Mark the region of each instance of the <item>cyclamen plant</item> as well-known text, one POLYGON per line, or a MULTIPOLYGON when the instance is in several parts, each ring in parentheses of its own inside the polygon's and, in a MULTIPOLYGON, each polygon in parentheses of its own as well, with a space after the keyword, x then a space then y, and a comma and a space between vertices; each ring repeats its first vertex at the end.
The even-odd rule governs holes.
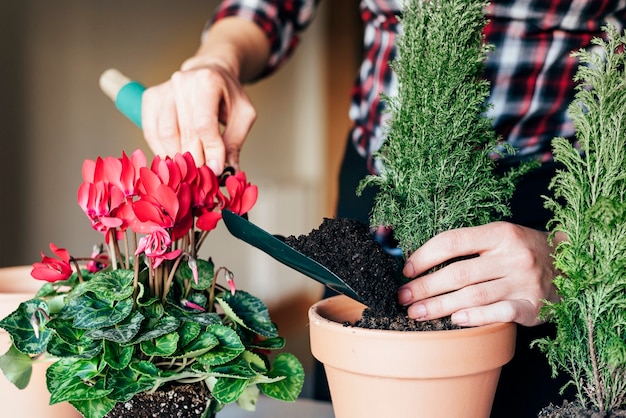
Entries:
POLYGON ((155 158, 149 168, 143 153, 138 150, 128 157, 85 160, 82 171, 83 181, 78 191, 78 201, 94 229, 103 234, 104 244, 95 248, 90 258, 75 258, 65 249, 49 244, 57 259, 42 254, 42 262, 33 264, 32 277, 46 282, 34 298, 20 304, 18 309, 0 321, 0 326, 12 336, 12 347, 0 359, 0 367, 7 378, 21 389, 28 384, 32 363, 43 357, 53 360, 46 374, 51 404, 68 401, 86 418, 102 418, 118 403, 130 401, 138 393, 155 391, 166 384, 204 382, 210 391, 204 416, 211 417, 229 403, 236 401, 244 408, 253 410, 259 391, 278 400, 295 401, 302 388, 304 375, 301 363, 290 353, 280 353, 271 359, 268 351, 284 348, 284 342, 262 301, 246 292, 235 288, 232 272, 223 267, 215 269, 212 261, 198 258, 198 251, 210 231, 216 227, 225 208, 243 216, 253 207, 257 198, 257 187, 248 182, 243 171, 220 179, 206 166, 197 168, 190 153, 178 154, 172 158, 155 158), (228 286, 216 283, 221 272, 228 286), (226 193, 219 187, 222 180, 226 193))

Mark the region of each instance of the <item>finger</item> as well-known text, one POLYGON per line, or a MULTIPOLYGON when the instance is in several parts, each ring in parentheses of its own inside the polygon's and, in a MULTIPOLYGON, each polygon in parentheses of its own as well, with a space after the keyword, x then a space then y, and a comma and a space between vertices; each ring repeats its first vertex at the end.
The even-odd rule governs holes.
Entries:
POLYGON ((193 96, 193 124, 206 164, 211 168, 214 173, 218 175, 222 173, 224 168, 225 155, 224 140, 220 131, 220 127, 219 118, 220 108, 224 103, 229 101, 228 94, 224 80, 215 73, 207 69, 199 70, 194 76, 197 80, 198 84, 197 90, 193 96))
POLYGON ((462 309, 492 304, 504 299, 508 293, 507 282, 503 280, 493 280, 486 282, 480 283, 460 289, 456 291, 425 299, 419 300, 408 307, 408 313, 409 317, 420 320, 426 320, 444 317, 452 314, 462 309))
POLYGON ((162 156, 168 155, 172 155, 180 151, 178 135, 178 126, 176 116, 175 104, 171 90, 171 86, 164 84, 147 89, 143 94, 142 101, 142 125, 144 137, 154 154, 162 156))
POLYGON ((247 97, 239 97, 233 107, 232 112, 225 121, 226 125, 223 134, 226 156, 226 162, 237 171, 239 170, 239 155, 243 144, 252 126, 256 119, 256 111, 247 97))
POLYGON ((541 323, 538 317, 538 312, 534 306, 529 302, 524 300, 513 300, 509 301, 501 301, 489 305, 465 309, 456 312, 452 314, 451 319, 454 324, 461 326, 478 326, 502 322, 515 322, 525 326, 534 326, 541 323))
POLYGON ((400 304, 406 305, 464 288, 478 283, 490 281, 504 276, 506 271, 500 258, 486 255, 454 262, 445 267, 423 276, 417 278, 404 285, 399 289, 398 298, 400 304))
POLYGON ((212 110, 216 107, 211 108, 209 100, 199 103, 198 97, 211 94, 206 92, 206 83, 202 84, 202 79, 195 73, 191 74, 178 71, 171 76, 174 95, 174 99, 176 103, 176 113, 178 121, 178 128, 180 136, 180 144, 181 152, 189 152, 198 166, 204 165, 205 161, 205 156, 202 147, 202 140, 198 131, 198 123, 202 124, 206 120, 211 120, 211 113, 216 120, 218 115, 212 110), (206 115, 202 120, 198 115, 206 115), (205 105, 208 107, 198 108, 205 105))
POLYGON ((489 249, 496 247, 509 232, 504 229, 513 229, 515 225, 503 222, 496 222, 474 227, 462 228, 445 231, 432 238, 418 249, 408 258, 402 273, 407 277, 415 277, 420 274, 451 259, 483 253, 489 249))

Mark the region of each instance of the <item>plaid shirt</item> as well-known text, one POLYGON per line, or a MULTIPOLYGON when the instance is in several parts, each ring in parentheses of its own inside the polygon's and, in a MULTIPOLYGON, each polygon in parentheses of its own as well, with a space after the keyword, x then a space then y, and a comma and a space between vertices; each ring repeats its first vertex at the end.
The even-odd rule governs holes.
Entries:
MULTIPOLYGON (((487 11, 489 22, 485 30, 486 40, 496 47, 489 55, 486 66, 486 76, 491 82, 491 109, 489 115, 493 120, 496 132, 518 151, 515 156, 504 157, 509 160, 539 156, 543 161, 552 159, 550 142, 555 137, 574 138, 574 127, 567 115, 567 108, 573 99, 575 91, 573 79, 578 62, 569 55, 572 51, 589 46, 592 38, 601 35, 601 28, 608 20, 622 30, 626 22, 626 0, 493 0, 487 11)), ((363 61, 352 91, 350 118, 354 123, 351 133, 352 140, 361 155, 370 157, 381 145, 386 115, 380 94, 394 95, 397 88, 397 80, 388 63, 395 58, 395 38, 401 29, 397 17, 401 12, 402 0, 361 0, 361 15, 365 25, 363 61)), ((269 74, 282 64, 298 44, 298 35, 313 19, 318 0, 290 0, 274 1, 252 0, 225 0, 213 19, 236 15, 256 22, 266 33, 271 45, 271 55, 269 64, 262 76, 269 74)), ((370 171, 376 171, 368 158, 370 171)))

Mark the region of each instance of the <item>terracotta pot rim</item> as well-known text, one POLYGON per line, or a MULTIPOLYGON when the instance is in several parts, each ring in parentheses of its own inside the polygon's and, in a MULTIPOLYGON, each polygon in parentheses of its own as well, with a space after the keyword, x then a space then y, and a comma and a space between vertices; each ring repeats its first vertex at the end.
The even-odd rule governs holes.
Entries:
MULTIPOLYGON (((327 328, 333 328, 334 332, 350 334, 358 333, 379 334, 385 338, 406 338, 406 334, 410 334, 415 338, 419 338, 419 334, 428 339, 437 338, 451 338, 466 337, 478 334, 496 332, 516 324, 510 323, 494 323, 486 325, 465 328, 453 330, 413 331, 401 331, 372 329, 356 327, 336 320, 326 318, 323 314, 328 304, 340 304, 361 305, 364 310, 364 305, 345 296, 340 295, 324 299, 311 306, 309 310, 309 322, 315 322, 316 326, 327 328)), ((349 322, 354 322, 354 320, 349 320, 349 322)))

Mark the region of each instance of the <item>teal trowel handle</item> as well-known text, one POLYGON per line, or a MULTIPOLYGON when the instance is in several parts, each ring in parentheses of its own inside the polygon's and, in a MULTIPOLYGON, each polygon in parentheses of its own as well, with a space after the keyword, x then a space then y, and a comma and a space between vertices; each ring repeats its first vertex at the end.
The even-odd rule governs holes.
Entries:
POLYGON ((142 95, 146 88, 141 84, 132 80, 117 70, 115 69, 108 69, 100 76, 100 86, 104 93, 113 100, 119 111, 127 117, 140 128, 142 127, 141 119, 142 103, 142 95))

